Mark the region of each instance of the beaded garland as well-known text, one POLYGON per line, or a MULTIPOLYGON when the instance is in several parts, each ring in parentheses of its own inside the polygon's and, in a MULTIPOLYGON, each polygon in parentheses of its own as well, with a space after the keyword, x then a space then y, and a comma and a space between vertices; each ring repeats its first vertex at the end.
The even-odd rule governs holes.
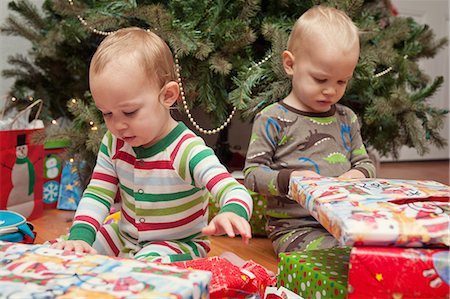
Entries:
MULTIPOLYGON (((237 109, 234 105, 232 111, 224 123, 216 128, 208 130, 201 127, 194 119, 188 107, 181 77, 180 70, 179 61, 177 56, 175 53, 175 59, 176 71, 177 79, 180 90, 181 97, 184 109, 190 122, 199 132, 204 134, 211 135, 215 134, 221 131, 228 126, 235 113, 237 109)), ((91 31, 96 34, 106 36, 111 35, 115 31, 104 31, 98 30, 89 25, 85 19, 81 16, 77 15, 78 20, 86 27, 91 31)), ((263 63, 267 62, 271 57, 271 53, 263 59, 254 66, 259 66, 263 63)), ((68 0, 69 4, 73 6, 73 0, 68 0)), ((253 66, 248 68, 249 72, 253 67, 253 66)), ((148 28, 147 31, 151 31, 148 28)))

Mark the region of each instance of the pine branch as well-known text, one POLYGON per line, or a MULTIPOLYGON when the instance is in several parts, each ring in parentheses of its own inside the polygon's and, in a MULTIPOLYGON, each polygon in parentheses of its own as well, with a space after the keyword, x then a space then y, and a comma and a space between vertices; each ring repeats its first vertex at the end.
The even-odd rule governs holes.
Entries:
POLYGON ((173 19, 166 9, 161 5, 149 5, 135 8, 128 13, 130 17, 132 16, 136 19, 143 20, 149 25, 149 29, 156 32, 160 36, 164 39, 167 40, 173 29, 172 25, 173 19))
POLYGON ((260 83, 265 78, 263 74, 267 71, 261 67, 254 66, 250 71, 245 72, 241 72, 239 78, 235 77, 234 76, 233 81, 237 87, 237 88, 230 92, 229 98, 233 105, 240 109, 246 106, 246 103, 252 102, 252 89, 260 83))
POLYGON ((432 84, 427 87, 422 89, 418 92, 414 93, 410 95, 410 101, 413 103, 420 101, 423 101, 434 94, 440 86, 442 86, 444 79, 442 76, 437 76, 439 77, 436 77, 432 84))
POLYGON ((228 61, 222 56, 218 53, 216 53, 211 56, 209 60, 210 65, 210 69, 214 72, 220 75, 225 75, 225 76, 229 74, 232 68, 232 64, 228 61))
POLYGON ((39 30, 45 27, 45 22, 43 18, 39 14, 37 8, 33 4, 25 0, 20 1, 12 2, 8 3, 8 8, 13 11, 17 13, 20 19, 13 16, 9 16, 6 20, 6 24, 0 27, 0 31, 8 35, 21 36, 32 42, 37 42, 40 38, 39 30))
POLYGON ((238 2, 243 2, 243 6, 237 17, 237 19, 243 20, 246 21, 256 16, 260 10, 261 0, 242 0, 238 2))
POLYGON ((358 15, 360 15, 362 9, 364 4, 364 0, 349 0, 351 1, 347 1, 345 7, 342 7, 343 10, 348 14, 350 18, 355 19, 356 19, 358 15))
MULTIPOLYGON (((423 25, 422 29, 419 36, 417 36, 417 42, 422 46, 422 50, 418 58, 431 58, 435 56, 437 52, 441 50, 448 45, 448 38, 441 38, 437 40, 435 39, 435 35, 428 25, 423 25)), ((413 26, 413 24, 410 25, 413 26)))
POLYGON ((0 28, 0 32, 5 34, 8 35, 16 36, 20 36, 32 42, 38 42, 41 38, 39 34, 34 30, 29 27, 25 24, 21 23, 21 22, 18 18, 11 16, 9 16, 6 20, 5 25, 1 26, 0 28))
MULTIPOLYGON (((234 21, 233 24, 229 24, 230 27, 223 28, 224 32, 223 37, 227 38, 223 41, 223 45, 220 50, 220 51, 229 55, 232 55, 242 50, 242 48, 251 45, 256 39, 256 35, 251 28, 250 28, 245 24, 236 24, 234 21)), ((223 25, 228 25, 227 23, 223 25)))
POLYGON ((21 1, 10 2, 8 5, 9 9, 16 12, 21 15, 24 22, 30 27, 41 28, 45 28, 45 21, 43 17, 39 13, 39 11, 35 5, 31 2, 27 0, 23 0, 21 1))
MULTIPOLYGON (((9 64, 16 67, 16 69, 17 73, 26 74, 32 74, 39 73, 36 69, 34 65, 29 61, 27 57, 26 57, 21 54, 17 54, 13 56, 9 56, 7 60, 8 64, 9 64), (24 69, 22 70, 24 71, 19 71, 20 68, 24 69)), ((7 77, 12 77, 7 75, 8 73, 12 73, 15 71, 13 70, 5 70, 1 72, 7 77)))

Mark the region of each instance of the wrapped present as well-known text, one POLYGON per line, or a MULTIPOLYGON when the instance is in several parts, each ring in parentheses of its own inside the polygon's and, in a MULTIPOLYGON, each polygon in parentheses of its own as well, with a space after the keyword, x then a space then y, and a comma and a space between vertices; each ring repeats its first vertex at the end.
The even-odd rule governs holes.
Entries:
POLYGON ((286 253, 281 253, 279 257, 279 270, 278 287, 283 286, 304 298, 346 298, 350 299, 363 298, 367 299, 376 298, 399 298, 403 299, 412 298, 448 298, 450 281, 449 250, 441 249, 397 248, 385 247, 343 247, 337 248, 286 253))
POLYGON ((403 299, 414 298, 448 298, 450 289, 449 288, 450 281, 449 250, 405 248, 356 247, 352 249, 350 259, 350 268, 348 277, 349 281, 349 299, 356 298, 399 298, 403 299))
POLYGON ((347 294, 347 282, 349 263, 349 259, 351 248, 347 247, 337 248, 296 252, 280 253, 278 265, 278 287, 284 287, 305 298, 346 298, 347 294))
POLYGON ((449 225, 450 197, 450 187, 434 181, 423 181, 388 179, 365 179, 311 178, 296 177, 291 179, 290 190, 290 195, 305 208, 343 245, 350 245, 412 247, 436 246, 446 247, 450 245, 448 230, 449 225))
POLYGON ((270 276, 267 270, 260 265, 252 261, 248 261, 240 267, 221 257, 211 257, 188 261, 171 263, 173 265, 184 268, 211 271, 212 275, 209 291, 210 297, 219 299, 226 298, 248 298, 255 295, 263 297, 266 287, 275 285, 277 279, 270 276))
POLYGON ((129 259, 116 258, 99 255, 82 255, 50 248, 42 245, 29 245, 5 242, 0 241, 0 286, 2 298, 53 298, 57 297, 70 298, 203 298, 208 297, 208 287, 211 276, 211 272, 179 268, 174 266, 164 265, 129 259))

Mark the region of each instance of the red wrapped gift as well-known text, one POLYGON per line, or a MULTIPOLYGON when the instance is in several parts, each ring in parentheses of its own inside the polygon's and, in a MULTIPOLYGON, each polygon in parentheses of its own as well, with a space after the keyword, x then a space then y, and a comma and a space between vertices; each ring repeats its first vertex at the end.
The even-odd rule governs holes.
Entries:
POLYGON ((350 259, 348 298, 399 298, 403 299, 412 298, 449 298, 450 271, 449 262, 449 250, 432 249, 365 247, 354 247, 351 252, 350 259))
POLYGON ((188 261, 171 263, 170 265, 176 265, 176 266, 189 269, 204 270, 212 272, 212 276, 209 288, 210 298, 245 298, 250 295, 259 294, 262 299, 267 286, 272 286, 276 284, 276 278, 270 277, 267 270, 262 266, 251 261, 247 261, 241 268, 227 260, 219 257, 211 257, 188 261))

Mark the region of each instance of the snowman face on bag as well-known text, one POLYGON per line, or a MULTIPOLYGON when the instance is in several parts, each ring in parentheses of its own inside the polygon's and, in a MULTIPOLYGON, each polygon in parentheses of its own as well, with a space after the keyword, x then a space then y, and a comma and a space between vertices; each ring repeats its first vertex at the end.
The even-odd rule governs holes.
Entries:
POLYGON ((60 171, 60 166, 58 160, 53 156, 48 156, 45 161, 44 170, 44 174, 46 178, 53 179, 57 177, 59 175, 60 171))
POLYGON ((16 157, 19 158, 24 158, 28 156, 28 149, 27 145, 21 145, 16 147, 16 157))

